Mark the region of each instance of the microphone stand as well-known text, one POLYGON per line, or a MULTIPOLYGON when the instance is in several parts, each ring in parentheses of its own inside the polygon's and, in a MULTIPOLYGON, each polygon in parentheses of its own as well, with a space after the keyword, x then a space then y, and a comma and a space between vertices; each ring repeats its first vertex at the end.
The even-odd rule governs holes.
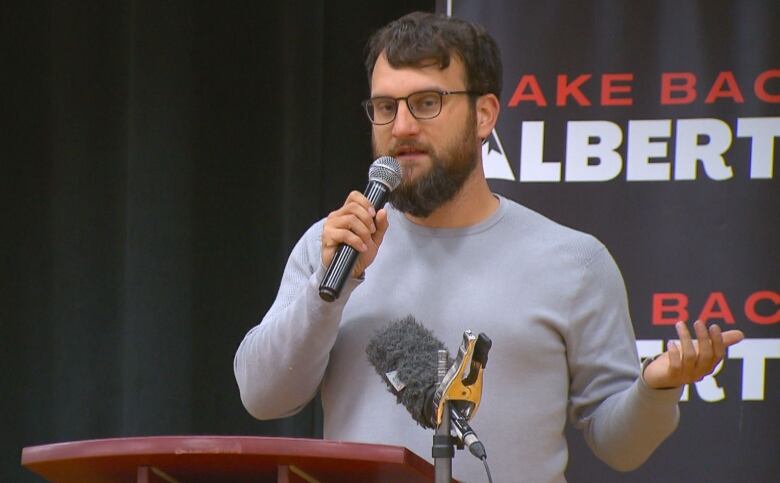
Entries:
MULTIPOLYGON (((451 417, 449 407, 450 402, 445 400, 441 403, 445 405, 442 417, 441 424, 437 427, 433 438, 432 455, 434 459, 435 477, 435 483, 451 483, 452 479, 452 460, 454 456, 454 440, 451 434, 451 417)), ((447 363, 447 350, 438 350, 437 370, 438 384, 442 383, 448 370, 447 363)))

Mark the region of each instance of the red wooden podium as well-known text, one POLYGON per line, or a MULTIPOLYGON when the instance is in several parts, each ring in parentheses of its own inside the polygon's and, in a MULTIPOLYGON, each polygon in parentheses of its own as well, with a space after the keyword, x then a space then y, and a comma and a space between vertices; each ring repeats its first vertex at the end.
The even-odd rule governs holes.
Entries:
POLYGON ((50 481, 60 483, 137 482, 141 483, 242 482, 324 482, 431 482, 434 478, 433 466, 404 447, 305 439, 258 437, 205 436, 160 436, 79 441, 28 447, 22 450, 22 465, 50 481))

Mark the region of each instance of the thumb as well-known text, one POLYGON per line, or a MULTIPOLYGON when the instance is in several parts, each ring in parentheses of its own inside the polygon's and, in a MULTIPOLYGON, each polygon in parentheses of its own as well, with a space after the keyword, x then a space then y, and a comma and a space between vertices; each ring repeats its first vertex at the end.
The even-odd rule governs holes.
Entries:
POLYGON ((382 242, 389 225, 387 217, 387 213, 385 209, 380 209, 377 213, 375 219, 376 230, 372 237, 378 248, 382 242))

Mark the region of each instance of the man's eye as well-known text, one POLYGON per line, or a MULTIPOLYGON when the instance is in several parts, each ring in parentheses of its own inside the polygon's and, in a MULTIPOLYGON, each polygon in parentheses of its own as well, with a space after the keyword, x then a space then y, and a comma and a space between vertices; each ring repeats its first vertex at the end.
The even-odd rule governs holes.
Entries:
POLYGON ((394 101, 384 100, 376 100, 373 102, 375 111, 388 113, 394 111, 394 107, 395 105, 394 101))
POLYGON ((418 108, 425 109, 430 109, 436 107, 438 104, 438 96, 434 95, 426 95, 421 97, 416 100, 415 104, 418 108))

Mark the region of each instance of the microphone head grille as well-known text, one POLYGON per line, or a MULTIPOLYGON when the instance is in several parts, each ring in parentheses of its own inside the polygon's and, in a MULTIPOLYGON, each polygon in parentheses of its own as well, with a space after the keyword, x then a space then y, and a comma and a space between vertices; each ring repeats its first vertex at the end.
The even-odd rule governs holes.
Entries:
POLYGON ((387 186, 391 191, 398 187, 402 178, 401 166, 396 159, 390 156, 383 156, 376 159, 370 167, 368 177, 370 181, 377 181, 387 186))

